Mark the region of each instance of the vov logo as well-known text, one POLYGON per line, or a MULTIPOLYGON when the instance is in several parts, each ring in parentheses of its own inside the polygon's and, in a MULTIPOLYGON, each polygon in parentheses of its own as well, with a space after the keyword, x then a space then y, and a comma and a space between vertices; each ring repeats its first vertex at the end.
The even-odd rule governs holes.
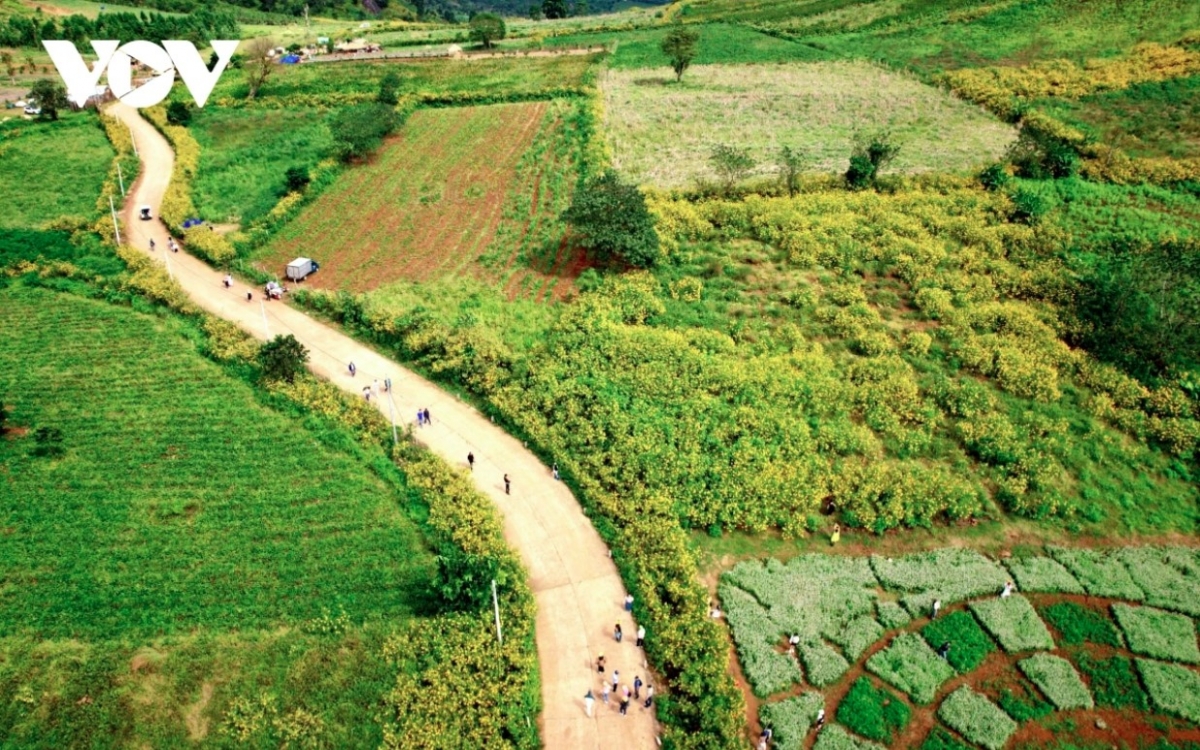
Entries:
POLYGON ((65 84, 69 99, 81 106, 93 95, 103 74, 107 70, 109 88, 118 99, 135 108, 150 107, 163 101, 169 94, 177 71, 199 107, 203 107, 239 44, 237 40, 215 40, 211 45, 217 56, 217 63, 210 72, 196 48, 190 41, 170 40, 158 44, 139 40, 120 45, 116 40, 92 40, 91 44, 98 58, 90 70, 72 41, 46 40, 43 44, 65 84), (161 74, 135 89, 132 83, 132 59, 138 60, 161 74))

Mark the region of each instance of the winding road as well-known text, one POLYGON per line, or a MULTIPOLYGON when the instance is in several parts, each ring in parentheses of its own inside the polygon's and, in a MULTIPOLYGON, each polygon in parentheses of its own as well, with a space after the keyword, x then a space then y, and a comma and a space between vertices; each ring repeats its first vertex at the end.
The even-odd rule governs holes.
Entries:
MULTIPOLYGON (((591 664, 599 653, 606 654, 609 671, 619 669, 626 685, 638 674, 647 682, 644 653, 632 643, 636 624, 622 606, 626 591, 604 544, 568 488, 519 441, 505 433, 477 410, 388 358, 282 302, 264 302, 258 288, 248 303, 244 283, 224 289, 223 274, 185 252, 171 253, 167 250, 168 231, 159 220, 139 221, 136 207, 150 204, 155 218, 171 177, 175 155, 166 139, 134 109, 116 102, 106 110, 129 126, 141 159, 141 173, 125 202, 123 220, 124 242, 165 264, 173 277, 202 309, 235 323, 262 341, 279 334, 292 334, 310 351, 310 370, 356 396, 375 380, 392 379, 398 422, 414 423, 418 408, 429 409, 433 425, 415 429, 416 440, 452 465, 467 471, 466 456, 472 451, 477 459, 472 476, 478 489, 493 501, 502 513, 506 539, 524 561, 537 602, 536 639, 544 706, 538 725, 544 746, 550 750, 655 748, 657 731, 654 712, 635 703, 626 717, 597 700, 591 719, 585 713, 583 697, 590 688, 599 697, 600 677, 591 664), (612 627, 618 621, 629 636, 621 645, 612 641, 612 627), (512 477, 512 495, 505 494, 503 475, 512 477), (355 362, 358 375, 349 375, 347 363, 355 362), (158 250, 148 249, 152 237, 158 250)), ((385 399, 378 399, 380 408, 388 415, 385 399)))

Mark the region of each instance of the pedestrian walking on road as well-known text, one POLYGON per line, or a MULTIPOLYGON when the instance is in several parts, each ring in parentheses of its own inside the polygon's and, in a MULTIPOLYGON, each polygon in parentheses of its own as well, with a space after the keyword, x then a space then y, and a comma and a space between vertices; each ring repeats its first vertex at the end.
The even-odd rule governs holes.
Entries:
POLYGON ((611 677, 611 681, 614 691, 618 687, 619 683, 619 670, 614 670, 611 677))
POLYGON ((819 709, 817 714, 815 724, 815 728, 819 730, 825 722, 825 708, 823 707, 819 709))
POLYGON ((377 396, 379 392, 379 388, 380 384, 378 379, 374 379, 371 388, 373 395, 377 396))
POLYGON ((646 685, 646 697, 642 707, 649 709, 653 703, 654 689, 652 685, 646 685))
POLYGON ((417 425, 419 426, 423 425, 424 419, 423 414, 423 410, 418 409, 417 414, 417 425))
POLYGON ((178 251, 178 246, 174 241, 173 237, 168 237, 168 246, 171 251, 177 253, 178 251))
POLYGON ((835 525, 834 529, 831 535, 831 546, 837 544, 840 540, 840 525, 835 525))
POLYGON ((600 654, 598 657, 596 662, 597 666, 597 671, 600 673, 604 673, 605 669, 605 664, 606 660, 604 655, 600 654))
POLYGON ((628 708, 630 702, 627 695, 621 699, 620 704, 620 714, 623 716, 627 715, 628 708))
POLYGON ((595 698, 591 690, 589 689, 584 697, 584 701, 586 714, 589 718, 592 716, 593 707, 595 698))
POLYGON ((352 360, 348 365, 348 371, 352 377, 356 375, 357 367, 352 360))
POLYGON ((638 629, 636 633, 636 647, 640 648, 644 647, 644 641, 646 633, 645 627, 639 625, 638 629))
POLYGON ((252 300, 252 292, 247 290, 246 294, 246 298, 247 302, 251 302, 252 300))
POLYGON ((640 699, 640 690, 643 685, 643 683, 639 676, 635 676, 635 679, 633 683, 633 696, 635 700, 640 699))
POLYGON ((150 237, 149 244, 149 250, 154 251, 156 247, 155 239, 151 238, 150 237))
POLYGON ((369 386, 364 386, 363 391, 363 395, 368 404, 370 403, 372 395, 371 390, 369 386))
POLYGON ((610 693, 610 689, 607 683, 604 683, 602 687, 602 700, 605 705, 609 705, 610 693))
POLYGON ((231 288, 233 284, 233 280, 231 274, 227 274, 224 278, 224 285, 226 289, 231 288))
POLYGON ((474 461, 475 463, 475 458, 473 452, 469 452, 467 458, 468 463, 470 468, 473 472, 474 461))
POLYGON ((503 480, 504 482, 506 496, 511 494, 511 482, 508 474, 504 474, 503 480))
POLYGON ((932 605, 931 619, 936 619, 942 606, 942 603, 940 599, 935 599, 932 605))
POLYGON ((622 641, 623 635, 622 629, 620 623, 616 623, 614 629, 614 639, 619 643, 622 641))
MULTIPOLYGON (((634 598, 631 594, 627 594, 624 600, 624 609, 628 612, 632 612, 634 598)), ((611 556, 611 550, 610 552, 610 558, 611 556)))
POLYGON ((429 409, 425 408, 423 411, 423 417, 425 425, 427 426, 431 425, 431 419, 429 409))
POLYGON ((552 476, 554 480, 560 480, 559 470, 556 463, 552 466, 552 476))

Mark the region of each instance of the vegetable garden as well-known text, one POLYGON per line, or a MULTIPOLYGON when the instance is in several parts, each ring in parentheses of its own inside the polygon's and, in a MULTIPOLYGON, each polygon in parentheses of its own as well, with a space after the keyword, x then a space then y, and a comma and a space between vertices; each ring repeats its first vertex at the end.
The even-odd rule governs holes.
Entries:
POLYGON ((1196 613, 1200 592, 1200 553, 1193 549, 1144 547, 1086 550, 1052 547, 1039 553, 994 560, 969 550, 949 549, 894 558, 805 555, 784 563, 774 560, 742 562, 721 576, 719 594, 760 724, 772 727, 780 750, 813 746, 821 748, 888 746, 929 750, 977 745, 989 750, 1042 744, 1042 738, 1067 726, 1086 726, 1085 738, 1133 748, 1144 742, 1191 743, 1200 737, 1200 676, 1196 613), (822 707, 836 723, 818 728, 815 717, 822 707), (1011 596, 1000 596, 1007 580, 1021 581, 1011 596), (931 602, 941 601, 936 617, 931 602))

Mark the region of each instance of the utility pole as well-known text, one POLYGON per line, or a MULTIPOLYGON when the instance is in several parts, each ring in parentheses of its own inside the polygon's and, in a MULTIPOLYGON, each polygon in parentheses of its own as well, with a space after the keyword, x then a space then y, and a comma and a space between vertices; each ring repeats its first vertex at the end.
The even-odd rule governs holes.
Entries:
POLYGON ((496 628, 498 640, 501 645, 503 644, 500 615, 498 604, 497 586, 494 578, 492 581, 492 589, 496 628))
POLYGON ((385 379, 385 386, 388 394, 389 406, 389 412, 392 425, 393 439, 394 445, 398 445, 398 437, 395 416, 394 400, 391 382, 391 377, 385 379))
POLYGON ((119 183, 122 196, 125 197, 126 193, 123 181, 123 175, 120 163, 117 161, 117 165, 119 179, 119 183))
POLYGON ((304 14, 306 26, 306 35, 310 34, 311 30, 309 16, 309 7, 307 3, 304 6, 304 14))
POLYGON ((114 226, 115 240, 118 247, 121 245, 121 240, 119 232, 119 226, 115 210, 115 205, 112 196, 109 196, 110 202, 110 210, 114 226))

